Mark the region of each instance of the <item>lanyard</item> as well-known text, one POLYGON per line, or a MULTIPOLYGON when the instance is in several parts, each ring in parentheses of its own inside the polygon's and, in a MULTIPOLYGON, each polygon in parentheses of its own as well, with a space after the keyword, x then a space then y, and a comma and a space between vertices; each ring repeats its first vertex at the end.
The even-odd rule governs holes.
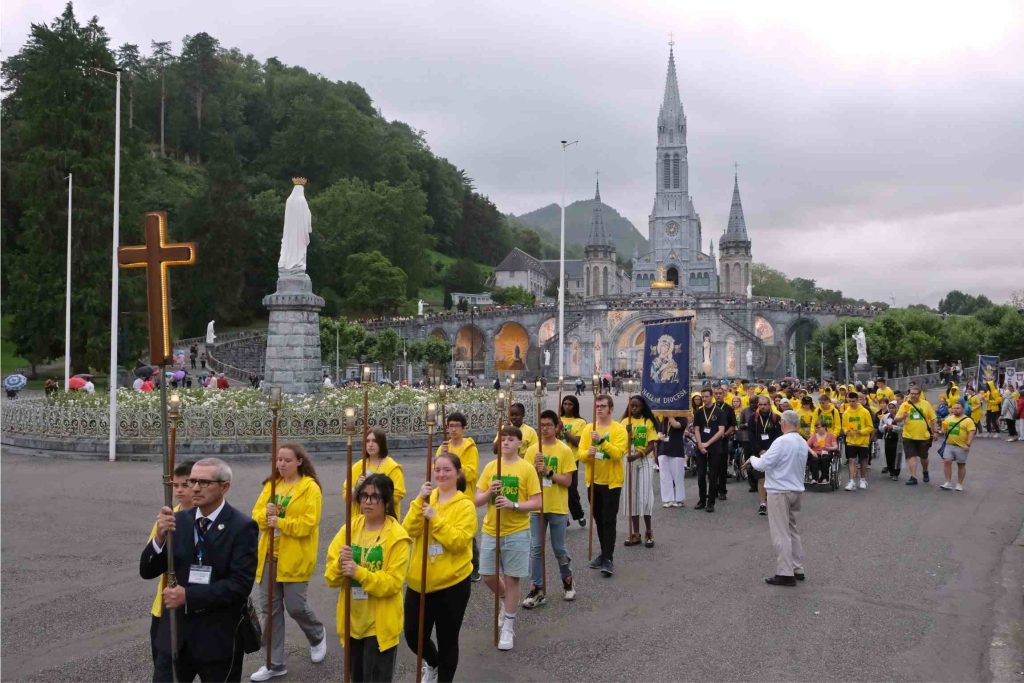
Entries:
POLYGON ((707 413, 706 407, 702 407, 702 412, 705 419, 706 423, 710 423, 710 422, 714 417, 717 410, 717 403, 713 403, 713 407, 710 416, 707 413))
POLYGON ((762 433, 767 433, 767 426, 771 424, 771 417, 769 416, 768 421, 762 420, 760 413, 758 413, 757 416, 758 421, 761 423, 761 429, 762 433))

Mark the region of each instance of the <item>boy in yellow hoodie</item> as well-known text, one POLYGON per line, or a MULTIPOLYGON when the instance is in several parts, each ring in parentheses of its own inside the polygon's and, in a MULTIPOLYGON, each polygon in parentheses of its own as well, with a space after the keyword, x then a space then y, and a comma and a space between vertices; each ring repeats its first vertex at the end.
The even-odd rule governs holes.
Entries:
POLYGON ((353 681, 392 681, 399 637, 403 629, 403 603, 401 590, 408 572, 412 542, 407 532, 394 516, 394 484, 387 475, 375 473, 369 475, 355 489, 354 497, 360 507, 360 514, 352 518, 351 546, 345 545, 345 526, 340 529, 329 546, 324 577, 329 587, 342 587, 346 579, 351 580, 351 588, 341 591, 337 605, 337 629, 340 637, 344 636, 344 607, 351 594, 351 628, 349 642, 342 645, 349 647, 353 681))
POLYGON ((316 565, 322 502, 321 488, 314 466, 302 445, 295 443, 287 443, 279 447, 276 462, 277 468, 274 485, 274 500, 271 500, 271 480, 267 479, 252 511, 252 517, 260 529, 256 578, 260 588, 263 623, 267 623, 267 586, 273 586, 271 661, 270 669, 264 665, 250 676, 251 681, 263 681, 286 674, 284 642, 285 623, 282 605, 301 628, 311 647, 311 662, 323 662, 327 648, 325 627, 312 610, 308 600, 308 583, 316 565), (265 581, 264 570, 270 564, 274 567, 274 582, 265 581), (272 563, 268 563, 271 533, 274 535, 274 555, 272 563))

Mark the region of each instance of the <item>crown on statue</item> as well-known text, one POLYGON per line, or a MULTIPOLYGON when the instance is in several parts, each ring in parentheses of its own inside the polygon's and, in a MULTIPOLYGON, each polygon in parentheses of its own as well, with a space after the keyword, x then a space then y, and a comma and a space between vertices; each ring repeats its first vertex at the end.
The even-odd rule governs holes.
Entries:
POLYGON ((303 177, 292 177, 292 181, 294 185, 303 186, 307 185, 307 179, 303 177))

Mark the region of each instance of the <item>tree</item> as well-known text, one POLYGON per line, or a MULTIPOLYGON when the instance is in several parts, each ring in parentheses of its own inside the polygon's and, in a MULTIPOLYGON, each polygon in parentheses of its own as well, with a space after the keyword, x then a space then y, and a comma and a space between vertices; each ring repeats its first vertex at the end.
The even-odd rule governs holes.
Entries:
POLYGON ((450 291, 445 291, 443 299, 443 307, 447 310, 451 310, 453 306, 452 295, 450 291))
POLYGON ((435 377, 445 375, 444 369, 451 359, 452 349, 444 340, 430 335, 424 342, 422 350, 422 360, 429 364, 433 372, 435 377))
POLYGON ((525 289, 518 286, 503 288, 496 288, 492 290, 491 297, 496 304, 503 305, 516 305, 533 306, 535 302, 536 297, 525 289))
POLYGON ((204 97, 212 87, 218 66, 217 54, 219 49, 219 42, 207 33, 202 32, 193 36, 186 36, 183 41, 179 63, 185 75, 186 87, 193 95, 196 130, 194 149, 197 161, 201 158, 202 145, 203 113, 204 97))
POLYGON ((451 292, 480 293, 484 288, 484 276, 478 264, 467 258, 459 258, 448 266, 443 277, 442 283, 446 291, 451 292))
POLYGON ((118 65, 122 73, 122 79, 128 87, 128 93, 129 129, 134 128, 134 114, 135 84, 136 80, 142 73, 143 67, 138 45, 125 43, 118 49, 117 58, 118 65))
POLYGON ((349 322, 340 318, 331 318, 322 316, 319 323, 322 356, 332 362, 337 361, 339 365, 344 365, 350 360, 360 360, 359 350, 367 335, 365 328, 358 324, 349 322))
POLYGON ((997 325, 990 328, 986 341, 987 347, 990 353, 999 355, 1003 358, 1016 358, 1024 356, 1024 315, 1008 306, 1003 306, 1004 312, 997 325))
POLYGON ((460 297, 457 305, 457 309, 460 313, 464 313, 468 312, 469 308, 469 303, 465 297, 460 297))
POLYGON ((386 257, 378 251, 353 254, 346 259, 345 272, 350 274, 349 281, 344 299, 344 307, 351 315, 364 315, 395 314, 405 300, 406 276, 402 270, 392 265, 386 257))
POLYGON ((992 303, 985 295, 973 296, 957 290, 952 290, 938 302, 938 312, 959 315, 970 315, 987 306, 993 305, 992 303))
POLYGON ((381 365, 390 376, 402 348, 402 339, 394 330, 386 329, 375 335, 372 349, 371 360, 381 365))
POLYGON ((165 148, 166 99, 166 68, 175 61, 171 49, 171 41, 151 41, 152 54, 149 61, 160 77, 160 96, 159 141, 161 158, 166 157, 165 148))

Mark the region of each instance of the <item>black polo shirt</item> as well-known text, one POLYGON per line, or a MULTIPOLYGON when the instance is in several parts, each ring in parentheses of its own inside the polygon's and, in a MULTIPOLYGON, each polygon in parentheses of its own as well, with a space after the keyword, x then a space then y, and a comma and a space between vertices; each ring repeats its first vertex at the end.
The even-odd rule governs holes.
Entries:
MULTIPOLYGON (((720 427, 727 428, 728 417, 725 411, 716 404, 712 403, 711 407, 704 406, 697 408, 694 412, 694 424, 699 433, 700 442, 704 443, 714 437, 720 427)), ((717 441, 708 448, 713 451, 717 451, 724 447, 724 438, 717 441)))

